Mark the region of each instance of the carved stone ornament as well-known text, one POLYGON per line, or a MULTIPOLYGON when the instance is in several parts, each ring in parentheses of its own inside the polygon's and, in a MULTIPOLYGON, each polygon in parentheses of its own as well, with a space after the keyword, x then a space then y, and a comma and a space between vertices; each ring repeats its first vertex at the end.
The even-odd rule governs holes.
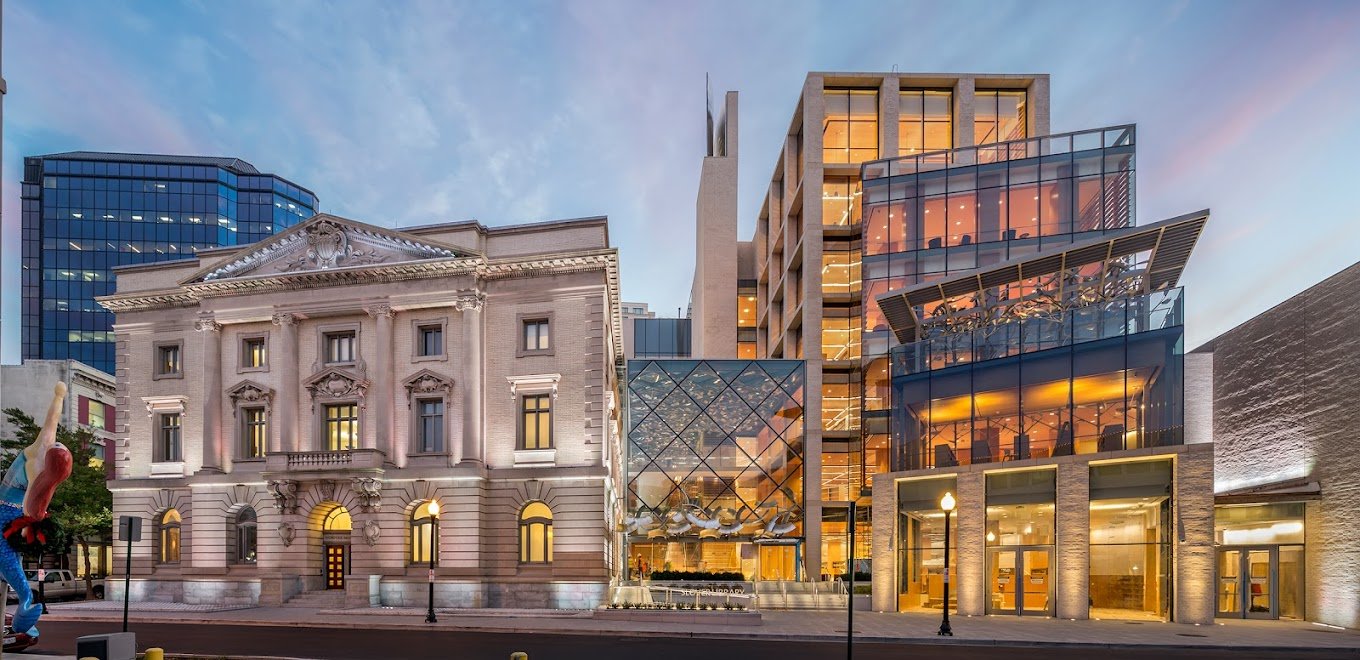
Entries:
POLYGON ((195 320, 195 330, 202 332, 220 332, 222 329, 222 324, 216 322, 214 318, 210 317, 205 317, 195 320))
POLYGON ((381 530, 379 524, 373 520, 369 520, 364 523, 363 532, 366 543, 370 546, 375 546, 379 538, 381 530))
POLYGON ((370 385, 369 381, 349 374, 339 369, 327 369, 307 381, 305 385, 311 396, 314 408, 317 400, 352 398, 358 398, 362 407, 364 398, 370 385))
POLYGON ((285 547, 291 546, 292 543, 296 536, 296 531, 293 525, 288 522, 283 522, 278 525, 277 530, 281 540, 285 547))
POLYGON ((262 403, 267 413, 271 410, 274 393, 272 389, 252 381, 246 380, 230 389, 227 393, 232 403, 233 416, 235 416, 238 409, 243 406, 249 406, 262 403))
POLYGON ((358 500, 363 511, 368 512, 377 512, 381 506, 381 494, 382 482, 378 479, 371 477, 357 477, 352 480, 352 490, 358 500))
POLYGON ((298 319, 296 315, 289 313, 277 313, 272 316, 272 324, 283 327, 293 326, 297 324, 298 319))
POLYGON ((371 317, 376 319, 382 317, 393 318, 395 313, 390 305, 382 304, 371 307, 365 309, 366 313, 371 317))
POLYGON ((306 227, 302 233, 307 246, 305 253, 280 265, 279 272, 291 272, 305 270, 324 270, 338 267, 375 264, 385 260, 386 256, 371 249, 366 251, 354 247, 351 243, 346 226, 330 220, 322 220, 306 227))
POLYGON ((480 310, 484 306, 485 300, 485 295, 479 291, 461 292, 454 302, 454 307, 457 311, 462 312, 471 310, 476 311, 480 310))
POLYGON ((321 480, 316 483, 315 487, 322 500, 336 501, 337 483, 333 480, 321 480))
POLYGON ((447 402, 451 396, 453 388, 453 382, 441 375, 429 370, 422 370, 403 382, 408 396, 408 408, 416 397, 439 395, 447 402))
POLYGON ((291 514, 297 512, 297 493, 298 485, 296 481, 290 480, 272 480, 268 482, 267 487, 274 499, 276 508, 281 514, 291 514))

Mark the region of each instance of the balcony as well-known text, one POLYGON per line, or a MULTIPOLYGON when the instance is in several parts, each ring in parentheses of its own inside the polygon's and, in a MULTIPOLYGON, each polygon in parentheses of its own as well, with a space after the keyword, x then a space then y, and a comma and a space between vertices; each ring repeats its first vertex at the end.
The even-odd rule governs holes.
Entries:
POLYGON ((285 452, 270 454, 266 457, 265 472, 341 472, 378 470, 382 468, 386 454, 376 449, 352 449, 348 450, 289 452, 285 452))

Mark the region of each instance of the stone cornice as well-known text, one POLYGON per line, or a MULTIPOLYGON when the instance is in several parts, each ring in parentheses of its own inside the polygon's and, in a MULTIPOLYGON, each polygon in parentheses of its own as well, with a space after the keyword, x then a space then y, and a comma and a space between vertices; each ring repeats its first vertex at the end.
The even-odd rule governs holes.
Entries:
POLYGON ((130 293, 122 293, 96 298, 100 305, 114 313, 197 306, 204 299, 220 297, 253 295, 334 286, 344 286, 426 279, 473 274, 478 280, 487 281, 599 271, 605 271, 614 340, 613 353, 616 360, 622 360, 622 321, 620 305, 618 252, 614 248, 574 252, 488 260, 483 257, 426 260, 366 265, 324 270, 219 279, 185 284, 176 288, 130 293))

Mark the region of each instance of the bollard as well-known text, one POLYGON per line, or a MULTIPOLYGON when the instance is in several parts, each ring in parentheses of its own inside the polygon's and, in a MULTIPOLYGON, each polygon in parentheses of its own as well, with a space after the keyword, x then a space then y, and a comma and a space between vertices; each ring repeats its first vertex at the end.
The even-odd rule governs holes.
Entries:
POLYGON ((510 657, 510 660, 528 660, 528 655, 524 652, 513 652, 510 657))
POLYGON ((153 647, 147 649, 144 655, 144 660, 164 660, 164 653, 163 649, 157 647, 153 647))

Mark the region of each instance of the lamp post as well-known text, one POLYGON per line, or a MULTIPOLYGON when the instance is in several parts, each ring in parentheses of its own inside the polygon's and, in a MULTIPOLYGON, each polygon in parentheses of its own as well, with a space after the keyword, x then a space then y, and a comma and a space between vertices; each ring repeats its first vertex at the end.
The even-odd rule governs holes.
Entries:
POLYGON ((845 501, 823 501, 821 506, 842 506, 847 507, 848 547, 847 554, 848 561, 847 634, 847 660, 851 660, 853 656, 853 626, 855 567, 855 524, 857 505, 852 499, 845 501))
POLYGON ((942 622, 938 632, 939 636, 954 636, 949 621, 950 573, 949 551, 950 547, 950 516, 956 505, 955 499, 951 492, 946 492, 940 501, 940 507, 944 512, 944 563, 943 586, 943 601, 942 605, 943 611, 942 622))
POLYGON ((428 606, 426 623, 437 623, 434 605, 435 567, 438 538, 439 508, 437 500, 431 500, 429 506, 432 527, 430 535, 428 589, 428 606))

